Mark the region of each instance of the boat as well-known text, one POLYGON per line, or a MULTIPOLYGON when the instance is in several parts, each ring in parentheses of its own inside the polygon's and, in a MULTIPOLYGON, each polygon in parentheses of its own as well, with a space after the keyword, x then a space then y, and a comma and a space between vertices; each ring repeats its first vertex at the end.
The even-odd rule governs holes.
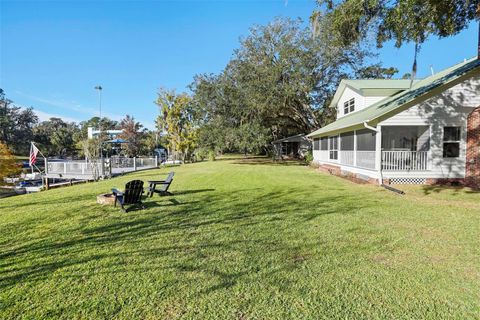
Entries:
POLYGON ((43 186, 41 178, 40 180, 28 180, 19 182, 15 187, 14 190, 16 194, 24 194, 33 192, 37 192, 41 191, 43 186))

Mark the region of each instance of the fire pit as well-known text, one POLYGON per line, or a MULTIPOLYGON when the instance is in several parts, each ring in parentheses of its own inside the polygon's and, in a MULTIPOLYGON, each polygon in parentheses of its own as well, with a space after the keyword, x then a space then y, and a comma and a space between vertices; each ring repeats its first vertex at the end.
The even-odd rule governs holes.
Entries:
POLYGON ((98 204, 107 205, 113 205, 114 203, 115 198, 113 194, 109 193, 105 194, 102 194, 97 196, 97 202, 98 204))

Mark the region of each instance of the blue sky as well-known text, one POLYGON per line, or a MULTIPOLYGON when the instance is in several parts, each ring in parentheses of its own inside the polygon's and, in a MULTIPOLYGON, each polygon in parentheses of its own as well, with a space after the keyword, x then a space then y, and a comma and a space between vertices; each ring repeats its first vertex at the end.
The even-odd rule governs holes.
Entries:
MULTIPOLYGON (((117 120, 129 113, 149 128, 153 128, 154 119, 159 114, 154 102, 158 87, 175 88, 179 91, 185 90, 195 74, 219 72, 226 64, 239 44, 239 37, 247 35, 249 27, 255 24, 266 24, 277 16, 300 17, 306 21, 316 5, 313 0, 182 1, 0 1, 0 86, 17 105, 33 106, 42 120, 51 116, 60 116, 69 121, 82 121, 98 114, 98 101, 94 86, 100 84, 103 88, 103 114, 117 120)), ((423 45, 419 58, 419 76, 424 77, 430 73, 430 64, 437 71, 475 55, 476 51, 478 24, 473 22, 469 28, 457 36, 443 40, 432 39, 423 45)), ((386 66, 396 66, 400 71, 400 75, 410 71, 413 53, 412 45, 408 45, 399 50, 388 44, 380 52, 380 58, 386 66)))

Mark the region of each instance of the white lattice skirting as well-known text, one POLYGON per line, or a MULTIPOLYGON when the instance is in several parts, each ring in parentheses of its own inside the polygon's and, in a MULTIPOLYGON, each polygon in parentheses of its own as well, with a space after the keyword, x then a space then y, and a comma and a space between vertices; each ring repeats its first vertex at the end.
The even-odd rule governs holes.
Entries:
POLYGON ((390 184, 409 184, 413 185, 424 184, 426 183, 426 179, 424 178, 391 178, 390 180, 390 184))

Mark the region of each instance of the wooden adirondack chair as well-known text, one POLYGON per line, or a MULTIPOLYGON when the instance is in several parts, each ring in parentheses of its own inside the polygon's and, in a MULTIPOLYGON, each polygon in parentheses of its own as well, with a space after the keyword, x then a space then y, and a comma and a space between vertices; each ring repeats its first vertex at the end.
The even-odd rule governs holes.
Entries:
POLYGON ((144 191, 143 188, 143 181, 139 180, 133 180, 128 182, 125 186, 125 190, 126 191, 122 192, 116 189, 112 189, 112 193, 114 194, 115 198, 114 206, 116 207, 118 201, 119 205, 120 203, 121 208, 124 212, 128 212, 131 208, 135 207, 139 207, 143 209, 145 208, 141 200, 142 195, 144 191), (126 205, 130 205, 130 209, 125 207, 126 205))
POLYGON ((148 181, 149 185, 149 187, 147 195, 148 196, 152 197, 154 192, 155 193, 159 193, 160 195, 161 196, 172 195, 168 190, 173 180, 174 172, 170 172, 166 180, 160 180, 148 181), (157 184, 159 187, 159 189, 157 189, 157 184))

